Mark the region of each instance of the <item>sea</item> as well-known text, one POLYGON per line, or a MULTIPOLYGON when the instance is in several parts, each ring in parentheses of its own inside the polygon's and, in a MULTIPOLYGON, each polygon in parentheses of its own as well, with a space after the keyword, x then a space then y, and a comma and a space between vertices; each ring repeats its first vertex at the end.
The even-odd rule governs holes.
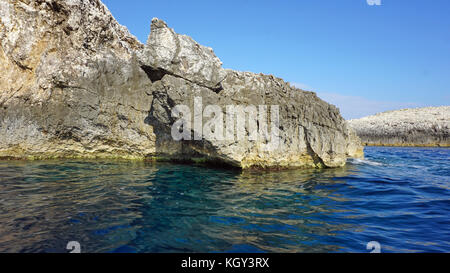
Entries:
POLYGON ((41 253, 67 253, 73 251, 89 253, 353 253, 366 253, 374 251, 385 253, 450 252, 450 148, 366 147, 364 159, 351 159, 345 168, 317 170, 259 171, 245 171, 190 165, 114 160, 0 161, 0 252, 41 253))

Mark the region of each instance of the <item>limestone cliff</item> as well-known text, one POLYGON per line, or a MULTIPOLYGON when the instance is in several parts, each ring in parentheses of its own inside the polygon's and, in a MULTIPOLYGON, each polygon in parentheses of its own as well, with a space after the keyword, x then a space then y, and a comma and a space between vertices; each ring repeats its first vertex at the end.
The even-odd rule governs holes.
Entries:
POLYGON ((104 5, 99 1, 85 1, 81 0, 59 1, 32 0, 26 1, 0 0, 0 156, 26 158, 73 157, 141 157, 154 152, 155 137, 151 127, 144 123, 150 109, 152 98, 147 92, 152 84, 135 59, 135 51, 144 48, 126 29, 118 24, 104 5))
MULTIPOLYGON (((294 88, 280 79, 267 75, 225 70, 212 49, 200 45, 188 36, 176 34, 164 21, 153 19, 147 44, 143 45, 115 20, 106 7, 98 0, 38 0, 32 1, 0 0, 0 148, 0 157, 33 159, 67 157, 100 158, 159 158, 188 160, 201 157, 244 168, 336 167, 344 165, 349 156, 362 156, 362 145, 335 107, 321 100, 313 93, 294 88), (280 123, 278 127, 280 142, 276 149, 264 150, 265 140, 217 141, 204 139, 175 141, 169 132, 175 120, 171 115, 175 106, 182 104, 193 108, 197 97, 202 97, 203 105, 220 105, 226 113, 226 105, 278 105, 280 123)), ((209 120, 201 115, 203 123, 209 120)))
POLYGON ((349 121, 350 126, 353 127, 357 134, 366 145, 385 146, 435 146, 450 147, 450 106, 443 106, 441 107, 432 107, 412 109, 406 109, 386 112, 356 120, 349 121))

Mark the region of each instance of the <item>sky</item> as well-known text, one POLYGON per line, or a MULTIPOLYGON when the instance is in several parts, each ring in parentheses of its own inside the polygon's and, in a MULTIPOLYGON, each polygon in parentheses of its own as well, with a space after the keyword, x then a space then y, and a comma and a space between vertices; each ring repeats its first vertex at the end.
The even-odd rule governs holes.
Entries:
POLYGON ((345 119, 359 118, 385 111, 405 108, 450 105, 450 0, 381 0, 381 5, 368 5, 367 0, 196 0, 185 1, 162 0, 103 0, 116 19, 141 41, 145 43, 149 34, 151 18, 156 17, 163 20, 178 33, 188 35, 201 44, 213 48, 225 68, 275 75, 303 89, 314 91, 323 99, 339 107, 345 119))

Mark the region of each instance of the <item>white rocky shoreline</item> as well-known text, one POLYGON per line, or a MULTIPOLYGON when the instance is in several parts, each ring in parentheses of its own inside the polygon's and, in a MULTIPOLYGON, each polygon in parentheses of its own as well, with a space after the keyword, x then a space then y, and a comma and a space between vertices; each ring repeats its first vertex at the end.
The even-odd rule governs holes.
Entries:
POLYGON ((450 147, 450 106, 442 106, 440 107, 433 107, 406 109, 390 111, 359 119, 349 121, 349 125, 353 128, 366 146, 414 146, 419 147, 423 146, 428 147, 450 147))

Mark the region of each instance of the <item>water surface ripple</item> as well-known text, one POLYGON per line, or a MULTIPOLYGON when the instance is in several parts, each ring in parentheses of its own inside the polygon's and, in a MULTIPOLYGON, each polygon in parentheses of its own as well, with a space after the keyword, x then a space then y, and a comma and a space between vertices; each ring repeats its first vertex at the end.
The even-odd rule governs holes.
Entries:
POLYGON ((12 161, 0 161, 0 252, 68 252, 65 247, 69 241, 80 241, 82 252, 368 252, 365 247, 369 241, 379 241, 383 252, 450 252, 450 149, 438 148, 371 148, 366 148, 366 160, 351 160, 346 168, 329 170, 266 172, 240 172, 232 170, 209 169, 196 166, 117 161, 76 161, 72 160, 32 162, 12 161))

